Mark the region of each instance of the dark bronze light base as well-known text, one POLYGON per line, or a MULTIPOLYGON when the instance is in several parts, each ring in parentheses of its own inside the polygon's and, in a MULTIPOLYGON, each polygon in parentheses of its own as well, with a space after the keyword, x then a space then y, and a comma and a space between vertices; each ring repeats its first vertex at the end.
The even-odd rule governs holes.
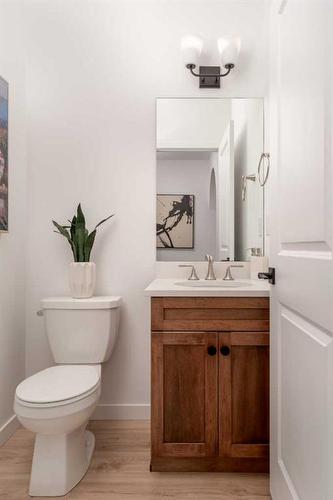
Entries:
POLYGON ((218 66, 200 66, 199 69, 199 75, 200 73, 199 82, 199 87, 202 88, 220 88, 220 67, 218 66))
POLYGON ((220 88, 220 81, 222 77, 227 76, 234 67, 234 64, 225 64, 226 73, 221 74, 221 68, 218 66, 199 66, 199 73, 195 73, 194 70, 196 66, 193 64, 188 64, 185 66, 189 69, 193 76, 199 77, 199 88, 220 88))

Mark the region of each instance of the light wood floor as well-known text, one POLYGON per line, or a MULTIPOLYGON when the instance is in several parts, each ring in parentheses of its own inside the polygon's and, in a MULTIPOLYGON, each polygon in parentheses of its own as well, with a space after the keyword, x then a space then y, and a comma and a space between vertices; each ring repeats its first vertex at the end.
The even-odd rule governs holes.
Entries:
MULTIPOLYGON (((91 466, 83 480, 64 498, 74 500, 157 500, 161 499, 178 500, 270 500, 268 481, 268 476, 264 474, 197 473, 149 473, 150 440, 149 421, 93 421, 89 426, 96 436, 96 447, 91 466)), ((0 500, 22 500, 30 498, 27 494, 32 455, 34 435, 26 430, 20 428, 0 450, 0 500)))

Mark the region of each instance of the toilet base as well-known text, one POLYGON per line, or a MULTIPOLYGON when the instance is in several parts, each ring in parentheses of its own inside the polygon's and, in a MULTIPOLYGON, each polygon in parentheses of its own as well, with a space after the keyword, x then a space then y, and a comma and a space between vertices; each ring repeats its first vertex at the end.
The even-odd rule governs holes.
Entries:
POLYGON ((29 491, 29 496, 64 496, 81 480, 87 471, 90 464, 95 445, 95 438, 92 432, 85 430, 86 423, 79 428, 68 434, 64 435, 36 434, 29 491))

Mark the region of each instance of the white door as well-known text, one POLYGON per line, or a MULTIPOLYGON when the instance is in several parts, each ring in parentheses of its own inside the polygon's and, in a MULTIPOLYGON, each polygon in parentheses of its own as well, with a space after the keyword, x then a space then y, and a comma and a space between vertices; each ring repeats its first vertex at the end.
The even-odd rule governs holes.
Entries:
POLYGON ((217 254, 219 260, 234 260, 234 123, 231 119, 226 128, 223 137, 218 149, 218 156, 216 188, 217 205, 216 203, 217 215, 216 219, 217 227, 217 254))
POLYGON ((270 132, 272 161, 270 187, 272 191, 273 218, 271 222, 271 265, 276 268, 276 285, 271 287, 271 491, 273 500, 333 500, 333 273, 332 256, 333 212, 332 59, 333 48, 332 39, 333 27, 332 4, 330 0, 282 0, 274 2, 272 14, 272 53, 274 66, 272 76, 272 92, 270 109, 273 114, 270 132))

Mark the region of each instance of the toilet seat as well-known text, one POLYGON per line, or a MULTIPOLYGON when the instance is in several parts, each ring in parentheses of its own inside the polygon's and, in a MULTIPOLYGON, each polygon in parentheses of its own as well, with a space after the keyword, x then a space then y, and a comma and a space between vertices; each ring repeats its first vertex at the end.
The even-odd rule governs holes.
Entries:
POLYGON ((100 365, 57 365, 39 372, 26 379, 17 386, 15 398, 21 405, 36 408, 40 407, 45 408, 49 408, 57 406, 68 405, 88 397, 100 388, 101 378, 100 374, 101 370, 100 365))

